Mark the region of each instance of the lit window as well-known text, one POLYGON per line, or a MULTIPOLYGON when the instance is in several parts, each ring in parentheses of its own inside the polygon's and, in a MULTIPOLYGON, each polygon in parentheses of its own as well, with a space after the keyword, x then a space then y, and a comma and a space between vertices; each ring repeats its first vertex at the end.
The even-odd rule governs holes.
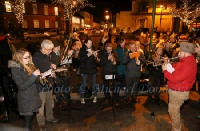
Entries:
POLYGON ((58 21, 55 21, 55 28, 58 28, 58 21))
POLYGON ((34 28, 39 28, 39 20, 33 20, 34 24, 34 28))
POLYGON ((22 28, 27 28, 27 21, 28 20, 24 19, 22 24, 22 28))
POLYGON ((23 3, 23 13, 25 13, 25 7, 23 3))
POLYGON ((45 20, 45 28, 49 28, 49 20, 45 20))
POLYGON ((54 11, 56 16, 58 16, 58 7, 54 7, 54 11))
POLYGON ((48 6, 46 5, 44 5, 44 15, 48 15, 48 6))
POLYGON ((37 4, 32 4, 33 12, 33 14, 38 14, 37 8, 37 4))
POLYGON ((12 12, 11 5, 8 1, 5 1, 5 4, 6 12, 12 12))

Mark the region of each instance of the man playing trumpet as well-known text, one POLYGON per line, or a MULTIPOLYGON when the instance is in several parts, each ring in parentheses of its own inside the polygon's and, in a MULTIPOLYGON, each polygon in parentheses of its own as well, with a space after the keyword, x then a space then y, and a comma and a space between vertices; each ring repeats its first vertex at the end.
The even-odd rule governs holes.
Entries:
POLYGON ((164 73, 164 76, 168 79, 169 97, 168 111, 172 121, 172 124, 173 130, 177 131, 181 131, 181 122, 180 109, 182 105, 184 102, 185 101, 189 99, 189 91, 192 87, 195 81, 197 70, 197 66, 195 58, 192 53, 196 52, 195 51, 195 45, 192 43, 187 42, 183 42, 181 43, 180 44, 180 52, 178 53, 179 59, 180 57, 180 62, 177 63, 172 65, 174 70, 175 71, 170 72, 169 67, 168 69, 167 64, 163 64, 162 69, 164 73))
MULTIPOLYGON (((36 84, 37 87, 39 92, 40 99, 42 100, 42 104, 40 108, 39 107, 39 112, 36 116, 38 124, 39 125, 41 129, 46 129, 45 122, 44 107, 45 105, 46 113, 46 120, 49 121, 54 122, 58 122, 59 120, 60 119, 56 119, 53 115, 53 111, 54 103, 52 95, 52 87, 51 89, 50 85, 46 85, 42 86, 41 84, 36 84)), ((49 40, 43 40, 43 41, 41 44, 41 50, 35 53, 33 57, 33 63, 35 64, 36 68, 40 70, 43 73, 47 71, 52 68, 55 69, 56 69, 56 65, 52 64, 51 63, 49 56, 50 52, 51 53, 54 46, 54 44, 49 40)), ((48 76, 47 77, 48 81, 53 83, 54 82, 54 78, 52 77, 53 74, 50 75, 52 76, 48 76)))

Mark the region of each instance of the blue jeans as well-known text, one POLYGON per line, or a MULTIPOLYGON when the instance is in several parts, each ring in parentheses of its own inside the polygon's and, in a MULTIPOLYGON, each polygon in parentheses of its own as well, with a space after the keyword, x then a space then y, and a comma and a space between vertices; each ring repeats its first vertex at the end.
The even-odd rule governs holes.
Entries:
MULTIPOLYGON (((82 83, 81 84, 80 93, 80 97, 83 98, 84 98, 85 88, 87 85, 88 76, 89 76, 88 74, 81 74, 82 83)), ((96 81, 96 74, 91 74, 93 75, 90 75, 91 76, 92 86, 92 92, 94 96, 97 96, 97 92, 96 81)))

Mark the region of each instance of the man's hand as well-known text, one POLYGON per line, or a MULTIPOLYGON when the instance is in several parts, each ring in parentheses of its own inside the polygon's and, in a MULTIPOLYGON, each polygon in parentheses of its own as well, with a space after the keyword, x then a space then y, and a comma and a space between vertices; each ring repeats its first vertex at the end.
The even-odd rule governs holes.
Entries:
POLYGON ((56 69, 56 65, 55 64, 51 64, 52 69, 56 69))

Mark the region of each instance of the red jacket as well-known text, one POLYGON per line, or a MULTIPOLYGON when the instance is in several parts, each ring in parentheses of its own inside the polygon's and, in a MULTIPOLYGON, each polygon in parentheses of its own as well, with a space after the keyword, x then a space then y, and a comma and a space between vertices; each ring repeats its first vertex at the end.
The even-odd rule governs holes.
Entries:
POLYGON ((166 70, 164 71, 164 75, 168 80, 168 87, 173 90, 177 91, 181 91, 181 92, 190 90, 192 87, 196 79, 197 67, 196 61, 194 57, 195 56, 187 56, 189 57, 182 58, 181 57, 180 62, 177 63, 172 65, 175 69, 175 70, 172 74, 170 73, 166 70))

